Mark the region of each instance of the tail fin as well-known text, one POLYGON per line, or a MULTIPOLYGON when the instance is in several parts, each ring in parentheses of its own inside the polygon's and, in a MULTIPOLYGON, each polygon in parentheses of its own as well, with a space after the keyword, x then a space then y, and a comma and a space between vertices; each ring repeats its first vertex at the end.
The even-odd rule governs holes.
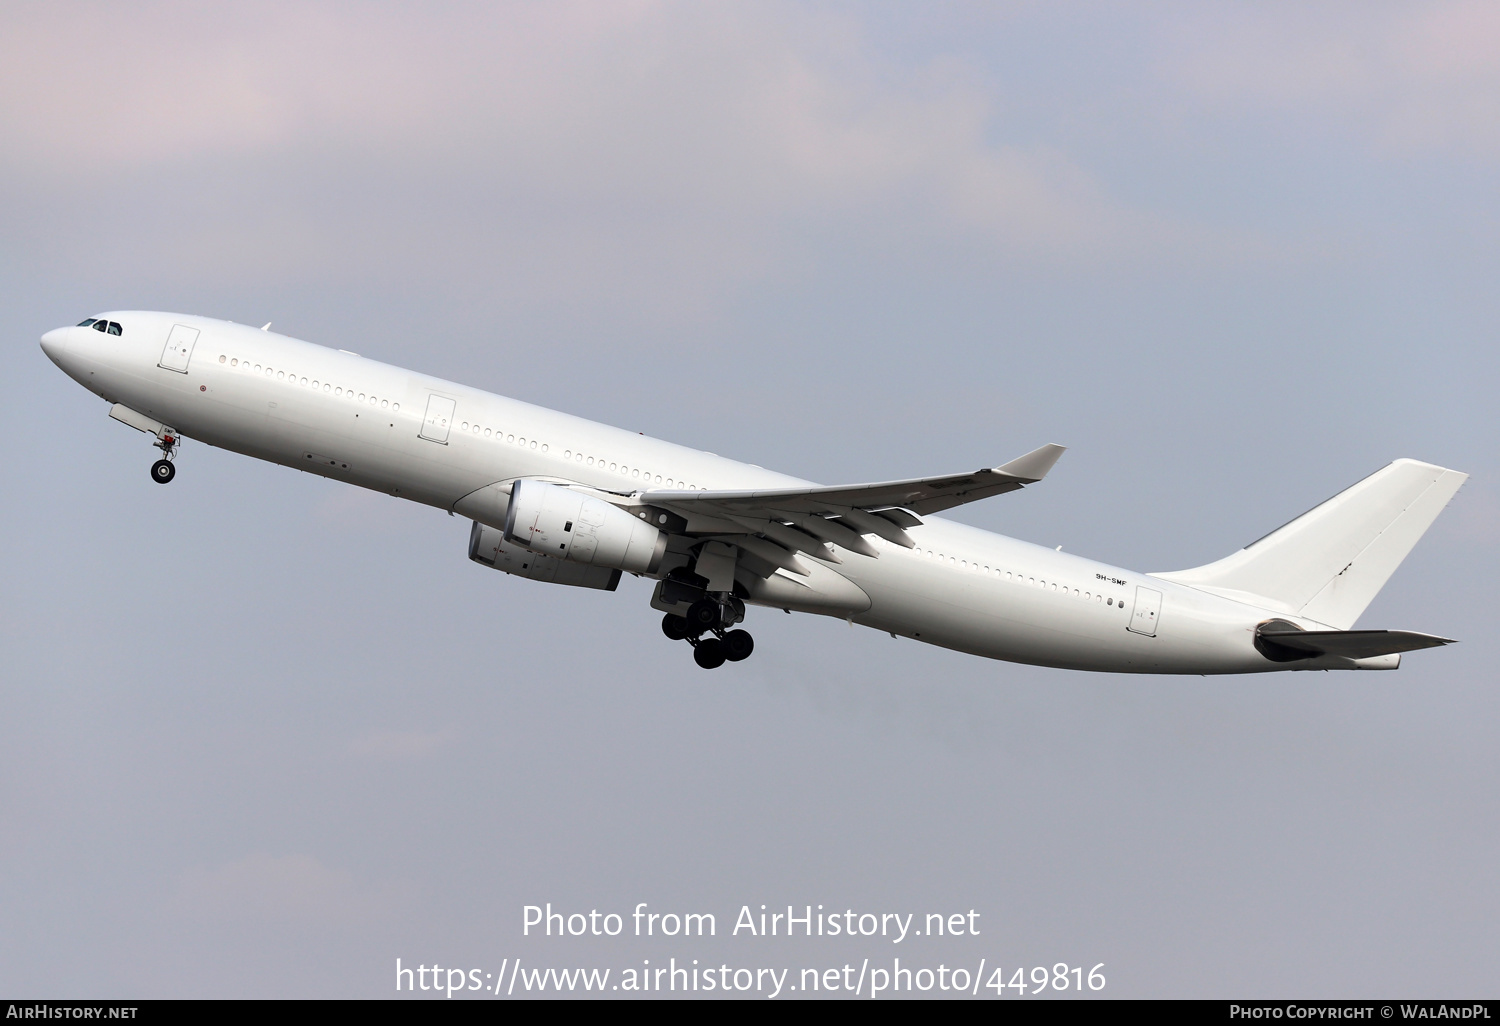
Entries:
POLYGON ((1469 475, 1411 459, 1399 459, 1233 555, 1201 567, 1152 575, 1294 615, 1299 615, 1342 630, 1350 628, 1469 475))

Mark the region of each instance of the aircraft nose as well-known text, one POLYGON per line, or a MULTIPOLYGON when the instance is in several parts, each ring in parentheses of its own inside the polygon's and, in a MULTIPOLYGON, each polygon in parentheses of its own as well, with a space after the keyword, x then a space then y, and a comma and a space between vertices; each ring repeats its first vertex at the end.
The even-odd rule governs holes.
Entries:
POLYGON ((59 364, 66 352, 69 329, 65 327, 51 330, 41 337, 40 344, 45 354, 55 363, 59 364))

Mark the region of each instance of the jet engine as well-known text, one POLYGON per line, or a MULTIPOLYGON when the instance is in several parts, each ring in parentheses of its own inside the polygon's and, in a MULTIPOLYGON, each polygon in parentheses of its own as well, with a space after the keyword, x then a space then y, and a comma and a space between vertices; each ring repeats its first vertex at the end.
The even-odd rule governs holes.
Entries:
POLYGON ((474 522, 469 543, 469 557, 478 563, 525 578, 551 583, 613 591, 617 587, 621 574, 620 570, 568 562, 533 552, 513 543, 505 542, 499 530, 474 522))
POLYGON ((577 491, 544 482, 522 479, 514 483, 506 516, 504 539, 537 553, 565 561, 644 574, 654 573, 660 565, 667 546, 667 534, 611 504, 577 491))

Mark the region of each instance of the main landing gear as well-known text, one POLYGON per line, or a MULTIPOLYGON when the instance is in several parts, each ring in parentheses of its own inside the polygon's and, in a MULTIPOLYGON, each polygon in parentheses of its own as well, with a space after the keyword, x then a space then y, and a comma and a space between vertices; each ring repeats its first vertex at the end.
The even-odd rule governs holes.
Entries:
POLYGON ((662 623, 663 633, 671 640, 686 640, 693 646, 695 663, 706 669, 717 668, 727 661, 738 662, 748 657, 753 652, 754 642, 750 633, 742 629, 727 629, 743 618, 743 603, 731 596, 726 604, 706 597, 695 602, 689 608, 686 616, 670 613, 665 614, 662 623))
POLYGON ((151 468, 151 476, 154 481, 160 484, 165 484, 171 482, 175 476, 175 466, 172 461, 180 439, 169 428, 158 435, 158 441, 152 444, 163 452, 163 458, 156 461, 151 468))

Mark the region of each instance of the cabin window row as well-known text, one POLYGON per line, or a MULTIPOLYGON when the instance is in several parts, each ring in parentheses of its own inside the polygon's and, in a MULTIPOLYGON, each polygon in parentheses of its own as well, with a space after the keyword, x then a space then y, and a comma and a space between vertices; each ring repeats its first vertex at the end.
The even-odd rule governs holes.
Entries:
MULTIPOLYGON (((668 487, 697 490, 698 486, 636 467, 632 467, 568 449, 563 454, 564 460, 638 480, 648 484, 664 484, 668 487)), ((485 427, 475 422, 462 421, 460 427, 461 431, 481 437, 490 438, 545 453, 549 451, 549 445, 533 439, 529 441, 524 437, 489 427, 485 427)))
POLYGON ((1125 607, 1123 598, 1106 597, 1104 594, 1062 584, 1054 580, 1050 582, 1035 576, 994 567, 932 550, 918 547, 913 549, 915 553, 967 572, 977 572, 996 579, 1038 588, 1103 605, 1125 607))
POLYGON ((533 439, 528 442, 525 436, 518 437, 514 434, 506 434, 502 429, 494 429, 465 421, 460 424, 463 432, 489 438, 493 437, 495 441, 518 445, 523 449, 527 448, 545 453, 549 452, 549 445, 533 439))
POLYGON ((580 452, 566 450, 563 458, 579 464, 596 468, 640 480, 646 484, 665 485, 665 487, 698 490, 698 485, 657 474, 637 467, 633 468, 580 452))
POLYGON ((314 378, 310 380, 305 376, 299 377, 296 373, 244 361, 221 354, 219 362, 239 371, 263 375, 268 378, 309 388, 329 395, 394 411, 400 411, 399 403, 350 389, 314 378))
MULTIPOLYGON (((331 395, 398 411, 399 404, 337 385, 276 369, 268 365, 254 364, 221 354, 219 362, 240 371, 258 374, 321 391, 331 395)), ((568 450, 564 454, 564 459, 625 476, 648 483, 697 490, 697 484, 683 482, 638 468, 634 468, 568 450)), ((547 453, 550 445, 521 437, 475 423, 463 421, 460 428, 464 432, 547 453)))

